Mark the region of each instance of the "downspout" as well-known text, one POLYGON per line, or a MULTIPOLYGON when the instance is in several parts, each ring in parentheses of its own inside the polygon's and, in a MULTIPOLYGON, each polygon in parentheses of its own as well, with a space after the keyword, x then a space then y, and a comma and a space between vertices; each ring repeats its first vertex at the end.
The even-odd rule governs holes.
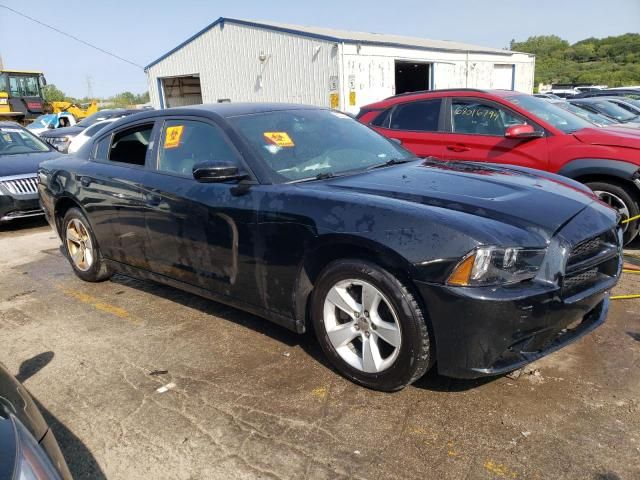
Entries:
POLYGON ((344 86, 346 85, 344 76, 345 72, 344 63, 344 41, 339 43, 338 56, 338 72, 339 84, 338 88, 339 100, 339 110, 346 111, 345 96, 344 86))

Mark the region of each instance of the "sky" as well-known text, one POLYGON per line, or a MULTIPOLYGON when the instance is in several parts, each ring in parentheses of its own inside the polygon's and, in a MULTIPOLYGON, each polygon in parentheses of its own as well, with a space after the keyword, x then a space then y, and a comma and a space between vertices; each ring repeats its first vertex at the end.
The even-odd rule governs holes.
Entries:
MULTIPOLYGON (((391 1, 331 0, 234 0, 132 0, 126 1, 96 0, 0 0, 0 4, 13 8, 140 65, 145 66, 221 16, 235 18, 276 21, 296 24, 458 41, 491 47, 506 48, 511 39, 524 40, 530 36, 556 34, 572 43, 588 37, 602 37, 640 31, 640 0, 395 0, 391 1), (607 19, 607 11, 616 11, 615 15, 607 19)), ((42 70, 48 80, 70 96, 81 97, 90 94, 105 97, 124 91, 141 93, 147 90, 146 75, 142 69, 108 56, 78 42, 30 21, 0 7, 0 53, 6 69, 42 70)))

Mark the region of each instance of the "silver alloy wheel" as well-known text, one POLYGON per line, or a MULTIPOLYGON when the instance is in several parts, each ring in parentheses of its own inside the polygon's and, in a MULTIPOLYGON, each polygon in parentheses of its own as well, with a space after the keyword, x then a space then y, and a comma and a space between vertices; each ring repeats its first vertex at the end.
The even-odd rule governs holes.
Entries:
POLYGON ((401 330, 397 315, 389 301, 380 290, 368 282, 354 279, 348 279, 336 283, 329 291, 325 299, 323 315, 324 326, 329 340, 340 357, 354 368, 367 373, 375 373, 384 371, 392 365, 398 356, 402 342, 401 330))
POLYGON ((66 230, 66 242, 68 251, 75 266, 82 271, 88 271, 94 263, 94 253, 91 238, 87 229, 79 219, 74 218, 69 221, 66 230))
MULTIPOLYGON (((605 203, 617 211, 618 211, 621 216, 621 222, 631 217, 628 207, 624 201, 619 197, 610 192, 606 191, 594 191, 595 194, 605 203)), ((621 225, 625 233, 628 228, 629 223, 621 225)))

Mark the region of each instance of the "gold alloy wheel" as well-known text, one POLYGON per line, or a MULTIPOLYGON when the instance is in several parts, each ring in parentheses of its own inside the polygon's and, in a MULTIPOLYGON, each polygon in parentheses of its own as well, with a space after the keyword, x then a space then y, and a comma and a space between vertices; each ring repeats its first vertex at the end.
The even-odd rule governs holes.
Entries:
POLYGON ((74 218, 69 221, 66 230, 66 241, 67 249, 76 268, 82 271, 88 271, 92 266, 94 262, 94 254, 92 242, 88 230, 79 219, 74 218))

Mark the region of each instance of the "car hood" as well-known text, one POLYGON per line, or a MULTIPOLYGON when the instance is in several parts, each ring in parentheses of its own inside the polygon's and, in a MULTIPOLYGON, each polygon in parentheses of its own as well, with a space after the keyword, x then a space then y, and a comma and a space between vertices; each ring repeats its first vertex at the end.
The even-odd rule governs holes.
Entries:
POLYGON ((503 222, 527 230, 534 231, 548 239, 563 225, 597 199, 594 195, 579 186, 564 182, 562 177, 546 173, 538 175, 515 167, 506 167, 488 164, 424 160, 373 170, 365 173, 340 177, 321 182, 313 182, 305 185, 321 188, 336 189, 398 200, 463 212, 503 222))
POLYGON ((580 141, 587 144, 629 148, 640 149, 640 129, 632 128, 628 126, 608 126, 600 128, 588 128, 577 131, 573 135, 580 141))
POLYGON ((78 134, 84 130, 84 127, 78 126, 69 126, 71 127, 66 127, 55 129, 50 130, 46 130, 39 136, 45 138, 43 137, 51 138, 69 136, 74 136, 78 134))
POLYGON ((26 154, 0 155, 0 177, 15 176, 13 175, 34 174, 38 172, 39 163, 59 157, 62 153, 55 151, 50 151, 48 152, 43 152, 26 154))

